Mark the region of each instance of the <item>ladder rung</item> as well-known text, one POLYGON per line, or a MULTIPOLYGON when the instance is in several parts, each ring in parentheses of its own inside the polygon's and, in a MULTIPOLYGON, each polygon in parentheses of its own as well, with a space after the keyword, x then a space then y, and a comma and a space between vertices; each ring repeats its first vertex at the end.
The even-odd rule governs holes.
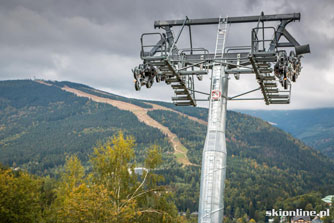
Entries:
POLYGON ((273 98, 271 99, 278 98, 289 98, 289 95, 281 95, 275 94, 272 94, 268 95, 268 98, 273 98))
POLYGON ((192 105, 194 104, 190 101, 188 102, 181 102, 173 103, 177 106, 187 106, 192 105))
POLYGON ((268 101, 272 104, 289 104, 290 102, 290 100, 270 100, 268 101))
POLYGON ((265 82, 263 83, 265 87, 277 87, 277 84, 275 83, 267 83, 265 82))
POLYGON ((266 89, 266 92, 271 93, 278 93, 278 89, 276 88, 272 89, 266 89))
POLYGON ((166 81, 167 83, 171 83, 180 82, 180 80, 176 79, 167 79, 166 81))
POLYGON ((185 91, 175 91, 175 94, 178 95, 187 95, 187 92, 185 91))
POLYGON ((272 69, 259 69, 259 72, 262 73, 271 73, 272 71, 272 69))
POLYGON ((184 96, 180 97, 172 97, 172 100, 175 101, 179 101, 190 100, 190 97, 188 96, 184 96))
POLYGON ((184 86, 180 85, 172 85, 170 86, 174 89, 184 89, 184 86))
POLYGON ((261 68, 267 68, 271 66, 267 63, 257 63, 257 66, 261 68))
POLYGON ((262 79, 265 80, 275 80, 275 76, 263 76, 262 79))

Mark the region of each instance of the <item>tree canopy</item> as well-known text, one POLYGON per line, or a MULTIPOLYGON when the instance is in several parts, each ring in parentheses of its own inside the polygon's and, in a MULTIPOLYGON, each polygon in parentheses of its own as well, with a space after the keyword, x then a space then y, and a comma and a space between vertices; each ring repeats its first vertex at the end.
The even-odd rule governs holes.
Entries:
POLYGON ((140 174, 135 171, 136 166, 134 148, 135 142, 132 136, 125 137, 121 131, 105 143, 95 147, 93 152, 90 156, 91 167, 87 172, 76 155, 67 156, 66 162, 58 180, 53 187, 46 188, 42 182, 47 178, 37 178, 24 172, 15 172, 9 169, 2 169, 0 175, 0 218, 6 222, 116 222, 120 223, 137 222, 179 222, 177 209, 173 201, 173 193, 167 186, 158 185, 164 178, 155 173, 155 169, 162 163, 161 153, 156 145, 147 149, 145 161, 140 174), (48 193, 50 199, 43 199, 48 193))

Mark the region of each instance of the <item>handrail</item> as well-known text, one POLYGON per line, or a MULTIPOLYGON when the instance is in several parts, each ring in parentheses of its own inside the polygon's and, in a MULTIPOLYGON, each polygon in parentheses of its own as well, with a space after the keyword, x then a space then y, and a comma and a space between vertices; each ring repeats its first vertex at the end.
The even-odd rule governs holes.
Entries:
MULTIPOLYGON (((160 48, 161 48, 161 50, 155 52, 161 52, 161 56, 166 55, 167 53, 166 40, 164 36, 161 33, 157 32, 154 32, 150 33, 144 33, 142 34, 140 39, 141 43, 141 51, 140 55, 142 60, 145 56, 145 53, 144 48, 152 47, 152 48, 156 47, 157 49, 160 48), (150 35, 158 35, 160 36, 160 40, 154 45, 144 45, 144 41, 143 40, 145 36, 149 36, 150 35), (163 47, 164 46, 166 47, 163 47)), ((154 56, 150 54, 149 52, 149 56, 154 56)))

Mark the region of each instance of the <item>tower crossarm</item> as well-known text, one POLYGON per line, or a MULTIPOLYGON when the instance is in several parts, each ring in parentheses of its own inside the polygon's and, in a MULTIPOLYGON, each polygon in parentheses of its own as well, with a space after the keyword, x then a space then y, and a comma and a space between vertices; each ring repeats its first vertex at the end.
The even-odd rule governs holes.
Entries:
MULTIPOLYGON (((257 16, 249 16, 233 17, 229 17, 228 22, 228 24, 243 23, 252 23, 252 22, 256 23, 260 21, 261 22, 280 21, 284 20, 299 21, 300 19, 300 13, 292 13, 290 14, 281 14, 257 16)), ((186 25, 214 25, 219 23, 219 18, 207 18, 203 19, 190 19, 185 23, 184 24, 184 20, 159 20, 154 22, 154 27, 156 28, 169 27, 186 25)))

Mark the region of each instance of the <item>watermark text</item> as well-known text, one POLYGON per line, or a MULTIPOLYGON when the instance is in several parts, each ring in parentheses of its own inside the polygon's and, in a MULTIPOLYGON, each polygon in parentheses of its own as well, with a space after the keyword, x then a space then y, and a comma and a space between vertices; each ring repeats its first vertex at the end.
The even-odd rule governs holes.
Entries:
POLYGON ((279 216, 290 217, 299 216, 322 217, 330 216, 330 214, 329 209, 317 212, 318 211, 306 211, 301 209, 297 209, 292 211, 288 211, 280 209, 278 210, 273 209, 271 210, 267 210, 266 212, 266 216, 272 217, 279 216))

